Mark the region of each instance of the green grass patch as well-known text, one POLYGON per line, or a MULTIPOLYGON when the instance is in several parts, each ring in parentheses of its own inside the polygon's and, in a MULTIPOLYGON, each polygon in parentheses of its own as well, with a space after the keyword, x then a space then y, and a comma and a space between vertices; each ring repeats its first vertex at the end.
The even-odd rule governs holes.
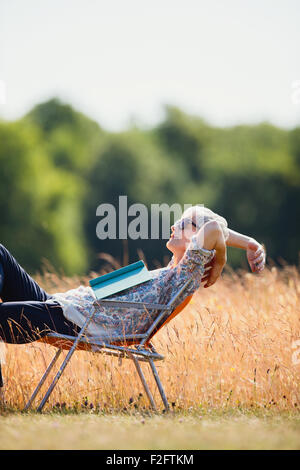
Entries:
POLYGON ((211 450, 216 449, 256 449, 260 450, 271 449, 300 449, 300 412, 278 412, 270 410, 221 410, 207 409, 202 411, 180 412, 161 414, 142 413, 136 411, 120 413, 97 413, 93 410, 76 413, 66 413, 60 410, 38 414, 34 412, 23 413, 17 412, 3 412, 0 418, 0 450, 11 450, 20 449, 35 450, 42 449, 53 450, 76 449, 80 450, 101 449, 115 450, 130 449, 158 449, 184 449, 188 450, 203 449, 211 450))

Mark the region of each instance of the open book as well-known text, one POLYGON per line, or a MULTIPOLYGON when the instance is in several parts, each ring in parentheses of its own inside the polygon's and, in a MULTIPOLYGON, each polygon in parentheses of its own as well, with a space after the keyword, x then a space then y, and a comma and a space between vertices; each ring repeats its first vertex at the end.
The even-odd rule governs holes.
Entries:
POLYGON ((151 275, 147 268, 142 260, 139 261, 124 267, 91 280, 88 282, 93 290, 96 297, 99 300, 129 288, 147 281, 151 279, 151 275))

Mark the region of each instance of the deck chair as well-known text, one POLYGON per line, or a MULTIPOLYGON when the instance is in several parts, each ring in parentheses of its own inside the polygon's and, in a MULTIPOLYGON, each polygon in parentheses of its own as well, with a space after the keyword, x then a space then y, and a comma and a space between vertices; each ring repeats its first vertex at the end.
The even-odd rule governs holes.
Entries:
POLYGON ((167 304, 162 304, 122 301, 116 301, 107 299, 97 300, 94 303, 95 306, 110 306, 118 309, 127 308, 134 308, 151 310, 157 312, 155 319, 147 331, 141 334, 113 337, 108 341, 99 340, 86 336, 86 331, 95 314, 96 309, 88 316, 78 335, 73 337, 52 332, 39 340, 58 348, 56 353, 45 372, 29 400, 25 406, 24 411, 29 409, 42 386, 60 355, 63 349, 69 350, 64 360, 39 405, 37 411, 41 412, 48 399, 70 360, 75 350, 82 350, 110 355, 120 358, 131 359, 136 367, 137 372, 153 410, 157 411, 156 405, 140 365, 140 361, 148 363, 153 374, 161 398, 166 411, 169 411, 169 404, 156 368, 154 362, 165 358, 156 351, 151 341, 154 335, 173 318, 188 304, 192 297, 192 295, 187 296, 176 308, 175 304, 179 297, 185 292, 191 281, 191 278, 178 290, 167 304))

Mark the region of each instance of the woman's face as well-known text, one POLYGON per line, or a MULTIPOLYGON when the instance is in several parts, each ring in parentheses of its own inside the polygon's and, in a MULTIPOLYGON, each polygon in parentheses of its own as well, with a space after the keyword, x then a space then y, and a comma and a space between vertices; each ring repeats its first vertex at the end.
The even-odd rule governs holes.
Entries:
POLYGON ((170 238, 166 244, 166 246, 177 258, 181 258, 189 244, 192 237, 198 230, 198 229, 194 221, 191 217, 184 217, 184 216, 173 224, 171 227, 171 234, 170 238))

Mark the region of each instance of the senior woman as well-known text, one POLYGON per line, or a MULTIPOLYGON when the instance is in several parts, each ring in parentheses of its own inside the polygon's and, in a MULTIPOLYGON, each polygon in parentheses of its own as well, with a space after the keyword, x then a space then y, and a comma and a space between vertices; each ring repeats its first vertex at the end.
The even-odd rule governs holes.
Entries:
MULTIPOLYGON (((226 246, 237 247, 246 250, 248 261, 253 272, 261 272, 265 264, 265 253, 263 247, 252 238, 229 229, 225 219, 207 208, 201 208, 201 216, 199 220, 198 205, 185 211, 181 218, 171 228, 171 235, 166 245, 173 255, 166 267, 150 271, 151 279, 144 283, 127 289, 120 293, 110 296, 111 300, 122 300, 144 302, 167 303, 173 295, 189 278, 193 279, 188 288, 177 301, 177 305, 199 288, 203 281, 205 289, 214 284, 220 276, 226 261, 226 246)), ((49 294, 32 279, 4 246, 0 244, 0 296, 2 300, 0 304, 0 337, 4 342, 22 344, 38 340, 50 331, 68 335, 77 334, 94 307, 95 298, 92 289, 86 285, 61 293, 49 294)), ((98 306, 86 334, 95 337, 107 338, 112 335, 135 334, 144 331, 152 322, 154 313, 132 308, 118 310, 112 307, 98 306)))

